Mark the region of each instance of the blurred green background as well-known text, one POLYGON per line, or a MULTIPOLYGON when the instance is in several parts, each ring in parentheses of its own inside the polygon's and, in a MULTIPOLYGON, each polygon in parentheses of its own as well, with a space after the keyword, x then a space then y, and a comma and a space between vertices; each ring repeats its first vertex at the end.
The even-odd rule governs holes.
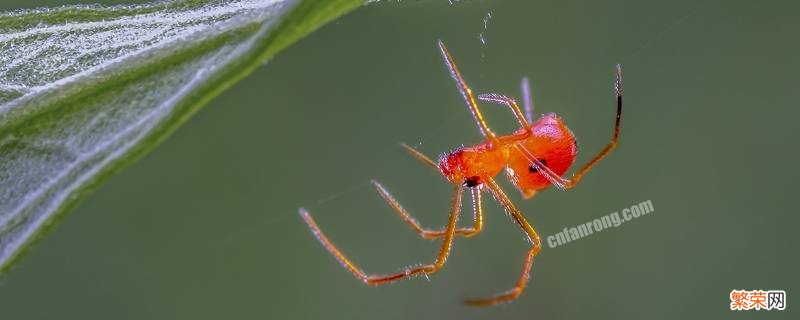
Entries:
MULTIPOLYGON (((706 1, 460 1, 379 2, 363 7, 302 40, 213 101, 155 151, 110 180, 31 249, 9 273, 0 278, 0 318, 5 319, 440 319, 781 318, 797 318, 798 276, 797 199, 800 80, 798 2, 706 1), (423 277, 382 287, 366 287, 344 270, 319 246, 297 214, 297 207, 307 207, 330 238, 368 272, 382 273, 434 259, 438 244, 417 238, 368 185, 369 178, 379 179, 427 227, 444 226, 451 189, 439 175, 406 156, 396 143, 404 140, 432 156, 481 138, 436 51, 435 39, 445 40, 474 90, 519 96, 518 80, 527 74, 532 81, 537 113, 558 112, 580 140, 582 164, 610 138, 614 111, 612 87, 614 63, 624 65, 625 103, 620 147, 571 191, 548 190, 526 202, 505 182, 506 189, 544 237, 649 199, 654 203, 655 213, 555 249, 545 248, 535 262, 531 285, 518 302, 479 310, 461 305, 460 299, 491 294, 507 289, 516 281, 527 248, 521 233, 490 197, 485 197, 485 232, 472 239, 457 238, 447 266, 428 281, 423 277), (787 311, 728 311, 731 289, 786 289, 787 311)), ((489 120, 499 133, 514 130, 514 121, 504 108, 486 104, 489 120)), ((4 0, 0 10, 77 3, 82 1, 4 0)))

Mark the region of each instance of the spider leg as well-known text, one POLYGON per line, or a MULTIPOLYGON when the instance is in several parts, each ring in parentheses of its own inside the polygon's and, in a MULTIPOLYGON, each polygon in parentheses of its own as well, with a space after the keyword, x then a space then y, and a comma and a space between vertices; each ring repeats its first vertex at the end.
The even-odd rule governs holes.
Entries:
MULTIPOLYGON (((404 222, 408 224, 411 228, 423 238, 428 239, 432 239, 439 238, 447 234, 447 229, 434 230, 426 229, 421 226, 417 219, 411 216, 389 192, 378 182, 373 179, 372 183, 382 198, 391 206, 404 222)), ((470 188, 473 202, 473 226, 468 228, 457 228, 455 231, 456 234, 466 237, 471 237, 481 232, 483 223, 483 218, 481 202, 481 194, 478 188, 470 188)))
POLYGON ((467 299, 463 302, 468 305, 481 307, 482 306, 489 306, 505 302, 509 302, 517 299, 524 290, 530 278, 530 272, 532 268, 534 256, 537 254, 537 248, 531 248, 527 253, 522 273, 514 287, 502 293, 486 298, 481 298, 467 299))
POLYGON ((522 94, 524 107, 526 116, 528 122, 534 122, 533 114, 534 106, 530 86, 529 80, 527 77, 523 77, 521 80, 520 86, 522 94))
POLYGON ((349 271, 357 278, 363 282, 370 285, 377 285, 384 284, 419 274, 431 274, 441 269, 444 265, 449 255, 456 229, 459 211, 461 207, 462 193, 461 186, 457 184, 453 198, 447 226, 437 258, 432 264, 427 264, 415 267, 407 267, 402 271, 395 273, 383 275, 370 275, 365 273, 345 256, 324 234, 306 210, 301 208, 299 213, 311 230, 314 235, 319 241, 334 257, 343 267, 349 271))
POLYGON ((466 304, 474 306, 487 306, 510 301, 517 299, 524 290, 530 278, 530 271, 532 267, 534 258, 541 249, 541 243, 539 235, 535 230, 527 221, 523 215, 514 205, 505 193, 493 179, 489 179, 486 183, 487 187, 496 199, 512 217, 518 225, 522 228, 532 245, 527 254, 522 273, 514 287, 502 293, 490 297, 464 300, 466 304))
MULTIPOLYGON (((423 238, 428 239, 433 239, 441 237, 445 235, 446 230, 442 229, 438 230, 432 230, 423 228, 416 219, 409 214, 390 193, 378 182, 373 179, 372 183, 381 196, 409 226, 423 238)), ((483 219, 480 190, 473 188, 471 192, 473 203, 473 226, 469 228, 456 228, 456 234, 467 237, 471 237, 479 233, 482 229, 483 219)), ((410 155, 438 171, 438 167, 435 162, 414 148, 402 142, 401 145, 410 155)))
POLYGON ((477 104, 474 94, 463 78, 451 54, 442 41, 440 39, 437 44, 453 79, 456 83, 458 89, 465 100, 475 120, 482 135, 487 138, 492 139, 496 137, 495 133, 489 128, 486 121, 477 104))
POLYGON ((401 146, 412 156, 425 164, 430 167, 438 171, 439 171, 439 169, 435 161, 434 161, 419 151, 412 147, 404 143, 401 143, 401 146))
POLYGON ((482 94, 478 96, 478 99, 485 101, 493 102, 503 104, 509 107, 522 128, 530 131, 530 125, 528 121, 519 106, 515 100, 509 97, 503 95, 492 93, 487 94, 482 94))
POLYGON ((522 145, 516 143, 515 147, 522 152, 531 163, 533 165, 539 169, 540 174, 551 182, 555 186, 562 189, 570 189, 576 186, 584 175, 601 160, 607 156, 617 146, 619 137, 622 106, 622 79, 621 66, 617 65, 616 70, 615 93, 617 105, 615 122, 613 134, 610 142, 600 151, 595 156, 573 175, 571 179, 567 179, 560 176, 535 157, 522 145))
POLYGON ((590 169, 609 154, 612 150, 617 147, 620 129, 620 124, 622 109, 623 84, 621 67, 618 63, 616 67, 616 77, 614 89, 616 100, 616 115, 613 134, 610 142, 579 170, 573 176, 565 185, 565 189, 572 189, 590 169))

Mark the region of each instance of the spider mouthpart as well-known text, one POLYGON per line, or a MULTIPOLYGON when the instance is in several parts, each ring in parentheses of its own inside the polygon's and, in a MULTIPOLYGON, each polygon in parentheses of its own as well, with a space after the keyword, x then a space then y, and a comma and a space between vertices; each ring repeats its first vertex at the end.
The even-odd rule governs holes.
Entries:
POLYGON ((473 176, 465 179, 464 184, 467 187, 472 188, 477 186, 481 183, 480 181, 480 177, 478 176, 473 176))

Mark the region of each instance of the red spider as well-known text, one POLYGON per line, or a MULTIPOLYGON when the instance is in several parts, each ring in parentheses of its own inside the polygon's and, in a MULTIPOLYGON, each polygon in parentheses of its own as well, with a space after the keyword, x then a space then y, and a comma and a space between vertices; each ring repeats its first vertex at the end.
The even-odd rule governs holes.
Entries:
POLYGON ((552 185, 562 189, 572 189, 589 170, 614 149, 618 142, 622 104, 622 78, 620 65, 616 65, 616 77, 614 89, 616 100, 616 116, 613 135, 610 142, 593 158, 569 179, 561 177, 574 161, 577 153, 576 141, 572 133, 564 124, 561 118, 553 113, 546 114, 534 121, 528 81, 523 77, 521 85, 525 108, 525 114, 512 98, 496 94, 477 95, 480 100, 503 104, 509 106, 521 128, 508 135, 498 136, 488 126, 479 108, 474 95, 463 79, 450 53, 440 40, 438 46, 449 70, 468 106, 485 140, 481 143, 471 147, 463 147, 443 155, 437 163, 413 148, 402 144, 411 155, 427 165, 441 172, 455 188, 447 226, 439 230, 424 229, 377 180, 372 182, 378 192, 399 215, 409 225, 422 237, 428 239, 443 238, 439 253, 434 263, 413 267, 408 267, 399 272, 383 275, 368 275, 347 258, 322 232, 306 210, 301 208, 300 214, 322 245, 347 269, 358 279, 369 285, 379 285, 421 274, 432 274, 443 267, 450 251, 455 235, 470 237, 480 232, 482 227, 481 191, 486 190, 499 202, 523 230, 532 246, 528 251, 521 276, 514 287, 507 291, 491 297, 465 300, 468 305, 485 306, 516 299, 523 291, 528 281, 533 259, 541 249, 540 236, 516 207, 494 179, 504 168, 508 178, 526 199, 533 197, 537 191, 552 185), (474 226, 467 228, 456 227, 461 206, 463 189, 469 189, 473 200, 474 226))

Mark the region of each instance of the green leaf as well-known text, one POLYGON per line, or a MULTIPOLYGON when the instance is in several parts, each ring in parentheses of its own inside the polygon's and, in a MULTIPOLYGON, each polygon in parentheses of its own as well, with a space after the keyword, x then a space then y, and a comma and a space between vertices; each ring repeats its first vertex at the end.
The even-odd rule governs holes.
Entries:
POLYGON ((0 14, 0 272, 7 270, 13 260, 44 230, 113 173, 152 149, 208 101, 255 69, 283 49, 325 23, 361 5, 363 0, 239 0, 217 1, 186 0, 130 6, 71 6, 0 14))

